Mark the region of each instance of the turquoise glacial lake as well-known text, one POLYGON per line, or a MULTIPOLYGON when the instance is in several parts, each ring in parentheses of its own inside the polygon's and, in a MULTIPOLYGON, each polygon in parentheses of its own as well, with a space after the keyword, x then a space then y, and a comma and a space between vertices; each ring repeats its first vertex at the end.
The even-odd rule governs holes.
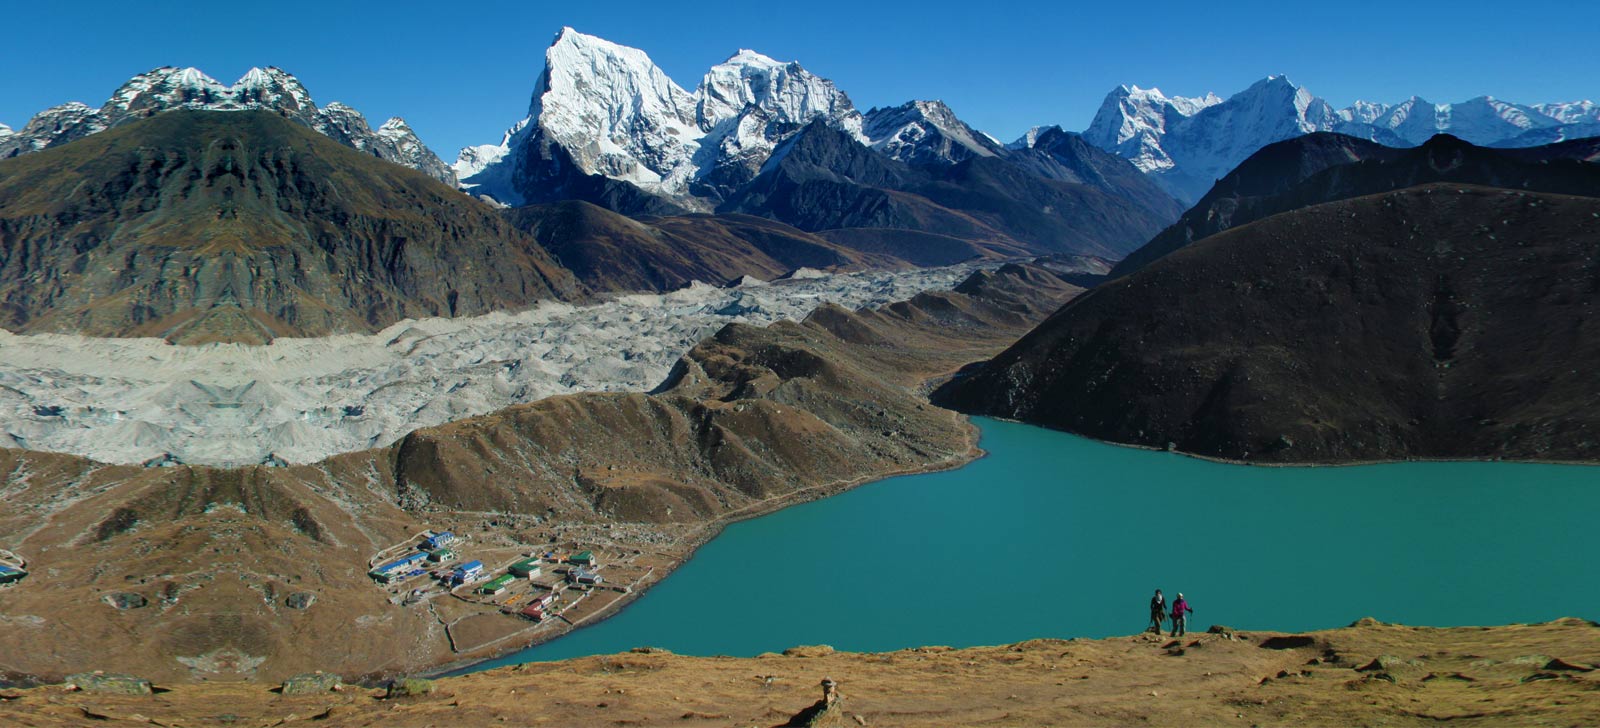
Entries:
POLYGON ((979 419, 988 456, 956 471, 893 478, 730 526, 677 571, 616 616, 554 641, 475 666, 469 670, 658 646, 681 654, 750 656, 804 644, 826 644, 849 651, 881 651, 928 645, 990 645, 1041 637, 1099 637, 1137 633, 1146 626, 1146 601, 1155 588, 1185 593, 1196 612, 1190 625, 1295 631, 1338 627, 1368 615, 1387 622, 1448 626, 1538 622, 1565 616, 1596 617, 1600 586, 1593 563, 1595 514, 1600 512, 1600 467, 1510 463, 1410 463, 1318 468, 1255 467, 1214 463, 1174 454, 1124 448, 1026 425, 979 419))

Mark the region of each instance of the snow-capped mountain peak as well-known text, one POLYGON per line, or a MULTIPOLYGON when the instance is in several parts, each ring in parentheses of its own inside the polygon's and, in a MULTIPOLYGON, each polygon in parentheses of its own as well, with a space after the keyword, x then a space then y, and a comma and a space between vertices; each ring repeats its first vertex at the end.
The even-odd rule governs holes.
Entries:
POLYGON ((895 159, 914 164, 952 164, 977 156, 985 157, 1001 155, 1003 147, 961 121, 943 101, 913 101, 897 107, 871 109, 865 117, 864 130, 869 146, 895 159))
POLYGON ((1515 145, 1538 144, 1600 132, 1600 109, 1588 101, 1526 106, 1483 96, 1454 104, 1436 104, 1417 96, 1393 105, 1361 101, 1339 110, 1282 75, 1271 75, 1223 101, 1210 94, 1199 99, 1170 99, 1156 90, 1124 85, 1110 92, 1083 138, 1095 145, 1130 160, 1180 200, 1195 201, 1214 181, 1265 145, 1315 131, 1337 131, 1392 146, 1413 146, 1446 132, 1478 145, 1515 145))
MULTIPOLYGON (((702 129, 709 131, 718 124, 736 117, 751 105, 769 113, 776 123, 802 125, 820 117, 838 121, 859 120, 851 101, 833 82, 807 71, 796 62, 780 62, 752 50, 740 50, 724 62, 711 68, 695 92, 698 102, 697 117, 702 129)), ((844 122, 852 133, 859 133, 859 124, 844 122)))
POLYGON ((845 94, 830 81, 809 72, 794 62, 782 62, 752 50, 741 50, 710 70, 692 94, 677 84, 643 52, 564 27, 545 52, 545 68, 536 81, 528 116, 512 128, 498 145, 479 145, 463 148, 453 168, 465 188, 508 204, 521 204, 554 194, 571 172, 562 170, 564 156, 580 174, 625 182, 688 207, 706 207, 696 196, 712 196, 753 176, 781 141, 820 117, 861 141, 861 117, 845 94))
POLYGON ((546 52, 546 68, 538 83, 528 114, 551 139, 563 145, 586 172, 629 181, 646 188, 681 189, 687 182, 687 172, 680 169, 694 156, 701 133, 695 118, 695 98, 675 83, 643 52, 568 28, 563 28, 546 52))
POLYGON ((320 110, 303 84, 293 75, 277 67, 252 68, 232 85, 224 85, 197 68, 164 66, 136 75, 120 86, 99 109, 73 102, 48 109, 36 115, 22 132, 0 136, 0 158, 42 150, 156 114, 179 109, 214 111, 267 110, 305 125, 341 143, 423 172, 454 185, 455 175, 406 128, 372 131, 359 111, 335 102, 320 110))

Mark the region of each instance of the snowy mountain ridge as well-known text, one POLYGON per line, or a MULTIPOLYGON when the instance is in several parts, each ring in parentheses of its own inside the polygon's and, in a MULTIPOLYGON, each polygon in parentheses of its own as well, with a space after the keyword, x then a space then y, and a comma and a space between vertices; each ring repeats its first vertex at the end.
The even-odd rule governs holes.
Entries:
POLYGON ((424 145, 404 121, 396 116, 374 132, 361 114, 353 108, 335 102, 320 110, 298 78, 276 67, 252 68, 231 85, 225 85, 196 68, 161 67, 138 75, 121 85, 99 109, 74 101, 47 109, 34 116, 22 130, 0 132, 0 159, 46 149, 162 112, 180 109, 216 111, 270 110, 309 127, 337 141, 389 161, 420 170, 449 184, 455 184, 454 172, 424 145))
MULTIPOLYGON (((1255 151, 1272 143, 1311 132, 1330 131, 1357 136, 1390 146, 1417 146, 1438 133, 1448 133, 1483 146, 1531 146, 1600 133, 1600 107, 1590 101, 1528 105, 1507 102, 1484 96, 1453 104, 1436 104, 1417 97, 1395 104, 1358 101, 1340 110, 1281 75, 1273 75, 1224 100, 1213 94, 1195 98, 1165 96, 1159 89, 1122 86, 1109 93, 1083 137, 1091 143, 1131 161, 1181 201, 1194 202, 1211 184, 1255 151)), ((1024 149, 1032 143, 1026 136, 1011 145, 1024 149)))
POLYGON ((894 159, 914 164, 939 163, 956 163, 972 157, 992 157, 1004 154, 1004 147, 960 120, 945 103, 936 101, 913 101, 897 107, 875 108, 866 113, 864 131, 868 146, 894 159))
POLYGON ((526 204, 533 181, 555 181, 556 154, 565 154, 582 173, 630 183, 646 191, 692 202, 695 196, 714 198, 756 175, 779 143, 818 118, 864 142, 861 114, 834 84, 793 62, 781 62, 751 50, 741 50, 709 70, 692 93, 675 83, 645 52, 567 28, 561 30, 545 53, 545 68, 537 80, 527 116, 507 131, 498 145, 476 145, 462 149, 453 167, 464 188, 507 204, 526 204))

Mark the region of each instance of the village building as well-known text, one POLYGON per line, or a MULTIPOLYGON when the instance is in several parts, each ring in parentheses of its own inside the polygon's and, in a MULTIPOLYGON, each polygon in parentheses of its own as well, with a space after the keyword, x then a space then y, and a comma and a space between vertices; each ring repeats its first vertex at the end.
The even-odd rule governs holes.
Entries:
POLYGON ((509 572, 519 577, 531 579, 542 575, 542 567, 538 558, 531 557, 517 562, 508 567, 509 572))
POLYGON ((451 583, 458 585, 464 584, 470 581, 474 581, 482 577, 484 570, 484 566, 482 562, 478 560, 474 560, 465 563, 457 567, 451 574, 451 583))
POLYGON ((480 586, 477 591, 481 594, 488 595, 497 595, 505 592, 509 585, 514 582, 516 577, 511 574, 503 574, 480 586))

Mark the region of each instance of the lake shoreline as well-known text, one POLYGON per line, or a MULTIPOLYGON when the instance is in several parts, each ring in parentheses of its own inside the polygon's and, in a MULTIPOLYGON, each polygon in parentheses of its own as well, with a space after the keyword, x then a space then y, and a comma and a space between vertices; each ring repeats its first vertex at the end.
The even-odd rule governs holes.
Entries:
MULTIPOLYGON (((494 648, 415 673, 425 679, 476 673, 473 667, 564 638, 588 628, 595 627, 620 614, 649 591, 691 561, 699 550, 723 533, 728 526, 772 514, 790 507, 835 496, 853 489, 892 478, 941 472, 962 468, 988 455, 979 446, 981 431, 968 416, 961 415, 967 440, 965 452, 941 461, 846 481, 824 484, 784 494, 725 514, 700 526, 686 538, 688 545, 682 557, 657 573, 649 583, 632 590, 606 607, 566 629, 546 633, 510 648, 494 648)), ((383 677, 374 676, 367 682, 378 683, 383 677)))
MULTIPOLYGON (((1325 462, 1267 462, 1236 459, 1146 445, 1108 440, 1077 432, 1002 416, 983 414, 984 418, 1007 423, 1022 425, 1065 434, 1102 444, 1142 451, 1167 453, 1201 461, 1223 464, 1268 468, 1337 468, 1414 463, 1496 463, 1600 467, 1600 460, 1513 459, 1497 458, 1429 458, 1415 457, 1409 458, 1356 460, 1325 462)), ((961 413, 969 418, 975 415, 961 413)))

